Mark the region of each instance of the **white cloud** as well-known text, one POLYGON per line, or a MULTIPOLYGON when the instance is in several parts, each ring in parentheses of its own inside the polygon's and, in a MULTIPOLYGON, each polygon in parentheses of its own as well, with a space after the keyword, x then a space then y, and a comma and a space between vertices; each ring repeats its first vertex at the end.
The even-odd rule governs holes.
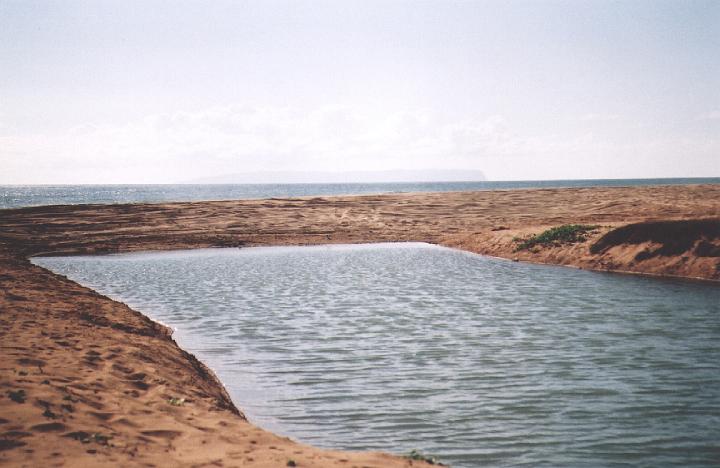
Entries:
POLYGON ((699 116, 697 120, 720 120, 720 110, 714 110, 705 113, 699 116))
POLYGON ((293 108, 228 107, 209 108, 202 111, 155 115, 122 125, 83 125, 64 133, 23 135, 6 126, 0 134, 0 183, 164 183, 236 173, 268 171, 363 171, 401 169, 459 169, 482 170, 492 179, 517 179, 718 175, 717 156, 720 152, 718 139, 690 142, 670 137, 621 139, 576 129, 554 134, 529 134, 499 115, 445 120, 426 110, 408 110, 384 113, 380 110, 331 106, 304 112, 293 108), (687 155, 694 155, 694 166, 689 166, 687 155))
MULTIPOLYGON (((19 181, 126 182, 170 182, 189 178, 233 172, 288 170, 320 170, 327 171, 433 167, 483 169, 483 156, 510 155, 515 149, 504 118, 497 116, 452 122, 439 122, 427 113, 406 111, 386 114, 334 106, 303 112, 289 108, 260 108, 218 107, 192 113, 184 112, 168 115, 154 115, 122 126, 88 125, 77 127, 63 134, 7 135, 0 138, 0 160, 19 181)), ((4 182, 12 182, 7 172, 4 182)))
POLYGON ((586 122, 613 122, 617 121, 621 119, 620 115, 616 114, 592 113, 587 113, 582 116, 580 120, 586 122))

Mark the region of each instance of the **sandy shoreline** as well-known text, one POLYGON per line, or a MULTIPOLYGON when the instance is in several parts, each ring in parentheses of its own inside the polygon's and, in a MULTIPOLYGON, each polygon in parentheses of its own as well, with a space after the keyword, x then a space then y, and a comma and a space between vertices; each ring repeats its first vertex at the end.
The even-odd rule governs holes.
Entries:
POLYGON ((301 445, 251 426, 234 406, 220 384, 203 364, 174 344, 166 328, 119 303, 29 263, 27 256, 123 252, 208 247, 407 241, 423 241, 514 260, 565 265, 590 269, 720 280, 720 185, 560 189, 349 196, 341 197, 127 205, 77 205, 0 210, 0 318, 3 353, 0 377, 0 463, 20 466, 103 465, 188 466, 419 466, 419 462, 382 454, 327 451, 301 445), (571 223, 598 225, 584 242, 517 251, 516 238, 539 233, 548 228, 571 223))

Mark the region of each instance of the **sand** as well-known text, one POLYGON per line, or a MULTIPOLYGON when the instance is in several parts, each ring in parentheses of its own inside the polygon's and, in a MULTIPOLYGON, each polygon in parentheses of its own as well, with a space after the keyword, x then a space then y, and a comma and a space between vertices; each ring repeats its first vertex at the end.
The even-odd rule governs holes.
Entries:
POLYGON ((720 280, 720 185, 525 190, 262 200, 155 204, 54 206, 0 211, 0 441, 0 463, 15 466, 293 466, 423 466, 421 462, 383 454, 328 451, 302 445, 253 426, 232 403, 217 378, 201 363, 176 345, 167 329, 123 305, 29 263, 29 255, 105 253, 219 246, 284 245, 394 241, 425 241, 511 259, 603 270, 720 280), (553 245, 518 251, 516 239, 570 222, 597 225, 583 242, 553 245))

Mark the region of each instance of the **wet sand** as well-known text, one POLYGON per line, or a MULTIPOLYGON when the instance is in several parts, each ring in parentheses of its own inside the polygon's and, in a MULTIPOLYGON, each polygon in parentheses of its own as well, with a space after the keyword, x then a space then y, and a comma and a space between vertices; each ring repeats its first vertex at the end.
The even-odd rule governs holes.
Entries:
POLYGON ((382 454, 327 451, 302 445, 264 431, 249 424, 208 369, 174 343, 167 329, 119 303, 29 263, 27 256, 121 252, 185 248, 402 241, 425 241, 515 260, 558 264, 602 270, 720 280, 720 185, 561 189, 377 195, 368 196, 156 204, 51 206, 0 211, 0 342, 3 349, 0 370, 0 463, 15 466, 94 466, 107 465, 184 466, 421 466, 420 462, 382 454), (569 223, 598 225, 585 241, 518 251, 516 239, 569 223))

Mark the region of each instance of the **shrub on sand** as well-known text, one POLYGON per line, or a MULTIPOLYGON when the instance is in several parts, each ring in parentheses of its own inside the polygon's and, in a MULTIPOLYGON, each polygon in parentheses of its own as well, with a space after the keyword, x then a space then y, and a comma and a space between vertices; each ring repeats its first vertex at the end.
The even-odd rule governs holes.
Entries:
POLYGON ((568 224, 555 227, 538 234, 525 238, 516 238, 515 241, 519 243, 515 250, 517 251, 530 249, 538 245, 547 246, 558 246, 564 244, 571 244, 585 241, 589 233, 593 232, 598 226, 594 225, 568 224))

